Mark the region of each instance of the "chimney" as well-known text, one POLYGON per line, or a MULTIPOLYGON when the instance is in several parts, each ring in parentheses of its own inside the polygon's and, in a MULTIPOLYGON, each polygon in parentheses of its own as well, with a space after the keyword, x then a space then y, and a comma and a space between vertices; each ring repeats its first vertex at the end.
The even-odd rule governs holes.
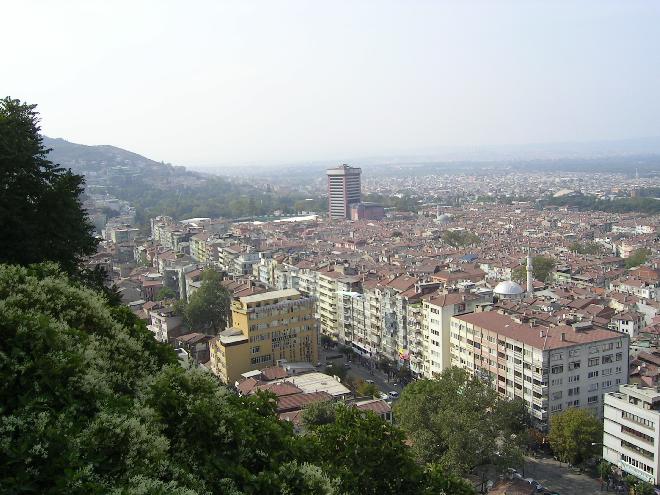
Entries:
POLYGON ((562 341, 562 342, 566 340, 566 334, 565 332, 561 332, 560 340, 562 341))

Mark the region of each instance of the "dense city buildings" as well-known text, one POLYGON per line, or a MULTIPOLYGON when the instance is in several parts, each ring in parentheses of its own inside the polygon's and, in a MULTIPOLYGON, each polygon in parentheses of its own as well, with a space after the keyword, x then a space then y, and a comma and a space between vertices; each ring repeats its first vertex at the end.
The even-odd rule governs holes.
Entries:
POLYGON ((328 185, 327 186, 329 213, 330 218, 335 219, 348 219, 351 215, 350 206, 361 202, 361 169, 353 167, 344 164, 334 168, 327 170, 328 185))
MULTIPOLYGON (((134 231, 127 214, 106 226, 102 249, 92 262, 110 269, 126 303, 147 321, 156 338, 178 347, 180 353, 247 394, 264 388, 278 395, 278 414, 298 428, 301 409, 312 403, 334 400, 335 382, 314 391, 291 377, 313 376, 322 357, 320 342, 343 344, 359 359, 415 379, 432 379, 454 366, 492 385, 502 398, 523 400, 538 430, 547 435, 552 417, 574 407, 588 410, 607 425, 607 404, 616 388, 629 383, 655 387, 660 383, 660 305, 656 292, 660 283, 659 216, 650 214, 592 211, 540 203, 532 199, 504 201, 476 199, 440 202, 418 200, 414 212, 382 207, 359 198, 360 169, 344 166, 329 171, 329 181, 335 180, 328 205, 337 215, 302 215, 270 219, 231 220, 196 218, 179 221, 164 216, 152 218, 149 236, 134 231), (188 300, 201 287, 203 270, 218 271, 232 299, 230 325, 207 339, 198 328, 188 328, 169 301, 156 301, 159 290, 171 289, 175 299, 188 300), (358 195, 348 201, 349 176, 358 195)), ((626 447, 610 454, 623 471, 651 476, 657 469, 644 452, 626 447)), ((588 180, 568 176, 542 184, 563 196, 588 180)), ((391 421, 391 410, 380 401, 361 400, 356 407, 367 407, 391 421)), ((494 176, 485 175, 486 190, 499 196, 506 186, 494 176)), ((601 198, 623 194, 617 186, 601 186, 601 198)), ((510 192, 528 192, 522 180, 510 192)), ((472 181, 478 191, 484 184, 472 181)))

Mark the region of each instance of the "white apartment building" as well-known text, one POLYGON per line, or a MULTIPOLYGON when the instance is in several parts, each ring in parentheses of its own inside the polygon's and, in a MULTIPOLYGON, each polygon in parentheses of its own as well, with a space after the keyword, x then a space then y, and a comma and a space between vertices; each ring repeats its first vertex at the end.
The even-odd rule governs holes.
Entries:
POLYGON ((502 396, 523 399, 540 427, 545 427, 550 416, 570 407, 587 407, 600 418, 603 412, 603 395, 613 390, 616 386, 627 383, 629 360, 628 356, 629 336, 612 331, 582 324, 574 327, 562 325, 548 327, 493 311, 452 316, 450 342, 451 364, 465 369, 472 374, 488 379, 502 396))
POLYGON ((451 365, 450 344, 450 320, 452 316, 473 312, 477 304, 484 301, 479 296, 469 293, 454 292, 443 294, 435 294, 423 300, 422 307, 422 345, 425 352, 422 368, 423 377, 430 378, 440 373, 451 365))
POLYGON ((618 392, 607 393, 604 397, 604 415, 603 458, 619 467, 623 471, 655 485, 658 481, 658 473, 660 469, 660 389, 653 387, 639 387, 635 385, 621 385, 618 392))

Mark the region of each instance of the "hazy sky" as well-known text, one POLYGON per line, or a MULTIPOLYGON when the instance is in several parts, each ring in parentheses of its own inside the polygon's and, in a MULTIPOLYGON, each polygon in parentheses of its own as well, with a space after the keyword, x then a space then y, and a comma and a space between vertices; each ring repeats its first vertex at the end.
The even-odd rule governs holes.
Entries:
POLYGON ((263 1, 72 1, 9 0, 2 3, 0 93, 40 105, 44 133, 84 144, 113 144, 157 159, 185 165, 321 160, 393 153, 416 153, 444 146, 600 140, 660 135, 660 2, 655 0, 489 1, 263 1))

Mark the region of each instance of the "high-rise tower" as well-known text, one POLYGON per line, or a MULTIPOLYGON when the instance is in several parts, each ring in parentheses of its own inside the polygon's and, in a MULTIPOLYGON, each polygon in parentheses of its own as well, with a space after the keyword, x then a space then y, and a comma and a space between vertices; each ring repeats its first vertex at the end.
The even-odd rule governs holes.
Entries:
POLYGON ((361 202, 361 169, 343 164, 335 168, 327 169, 328 187, 329 216, 334 219, 345 219, 350 218, 350 212, 349 205, 361 202))

